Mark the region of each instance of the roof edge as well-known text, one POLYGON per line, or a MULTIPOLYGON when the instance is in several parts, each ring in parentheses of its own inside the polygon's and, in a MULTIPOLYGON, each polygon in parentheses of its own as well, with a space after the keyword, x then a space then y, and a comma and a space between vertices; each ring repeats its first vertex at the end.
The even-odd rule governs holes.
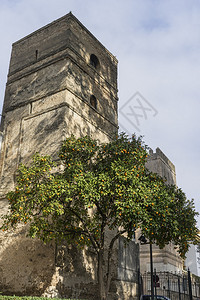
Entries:
POLYGON ((15 46, 17 44, 43 30, 53 25, 54 24, 58 23, 62 20, 64 19, 71 18, 75 20, 91 37, 96 40, 101 47, 114 59, 117 64, 118 62, 118 61, 116 57, 98 40, 81 22, 73 15, 71 11, 69 13, 59 18, 44 26, 36 30, 22 38, 12 44, 12 46, 15 46))

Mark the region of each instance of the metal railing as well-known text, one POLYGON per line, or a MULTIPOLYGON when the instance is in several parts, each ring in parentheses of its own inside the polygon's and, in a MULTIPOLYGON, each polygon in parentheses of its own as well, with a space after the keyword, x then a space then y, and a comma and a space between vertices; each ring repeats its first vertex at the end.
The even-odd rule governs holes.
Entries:
MULTIPOLYGON (((158 272, 154 271, 154 295, 162 295, 167 297, 173 300, 189 300, 196 299, 200 300, 200 279, 191 275, 189 270, 181 274, 174 273, 168 272, 158 272)), ((147 272, 139 276, 139 298, 141 294, 151 294, 151 272, 147 272)))

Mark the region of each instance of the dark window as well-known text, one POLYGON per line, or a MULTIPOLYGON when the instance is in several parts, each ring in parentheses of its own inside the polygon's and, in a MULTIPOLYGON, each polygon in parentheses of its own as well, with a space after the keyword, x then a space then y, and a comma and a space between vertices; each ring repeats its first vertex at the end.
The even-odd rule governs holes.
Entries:
POLYGON ((97 100, 95 96, 93 95, 91 95, 90 99, 90 103, 92 107, 93 106, 96 110, 97 108, 97 100))
POLYGON ((38 50, 35 51, 36 61, 38 58, 38 50))
POLYGON ((91 53, 90 59, 90 63, 94 68, 98 69, 98 68, 100 64, 98 59, 96 55, 92 54, 91 53))

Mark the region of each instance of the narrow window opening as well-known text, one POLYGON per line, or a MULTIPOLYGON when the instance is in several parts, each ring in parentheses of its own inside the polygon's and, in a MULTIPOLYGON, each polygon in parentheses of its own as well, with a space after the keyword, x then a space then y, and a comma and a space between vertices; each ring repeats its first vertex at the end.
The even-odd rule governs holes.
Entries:
POLYGON ((91 106, 95 108, 96 110, 97 108, 97 100, 95 96, 93 95, 91 95, 90 100, 90 102, 91 106))
POLYGON ((100 65, 99 61, 96 55, 92 54, 91 53, 90 60, 90 64, 96 69, 98 69, 100 65))
POLYGON ((33 110, 33 106, 31 102, 30 104, 30 114, 32 114, 33 110))
POLYGON ((35 53, 36 61, 38 58, 38 50, 36 50, 35 53))

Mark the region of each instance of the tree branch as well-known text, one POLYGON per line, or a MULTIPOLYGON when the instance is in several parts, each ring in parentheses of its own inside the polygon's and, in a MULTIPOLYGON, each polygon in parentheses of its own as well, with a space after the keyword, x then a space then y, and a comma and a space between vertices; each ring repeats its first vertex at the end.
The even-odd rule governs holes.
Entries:
POLYGON ((69 208, 74 215, 78 218, 85 228, 85 232, 86 231, 88 235, 95 250, 98 252, 99 246, 100 246, 97 240, 96 239, 91 233, 87 227, 87 226, 84 221, 80 216, 79 214, 74 211, 70 206, 69 208))
POLYGON ((121 230, 123 231, 119 231, 112 239, 109 246, 108 252, 107 265, 106 282, 106 293, 110 292, 109 291, 110 283, 111 279, 110 268, 110 262, 112 255, 113 247, 115 242, 122 234, 126 232, 126 230, 121 230))

